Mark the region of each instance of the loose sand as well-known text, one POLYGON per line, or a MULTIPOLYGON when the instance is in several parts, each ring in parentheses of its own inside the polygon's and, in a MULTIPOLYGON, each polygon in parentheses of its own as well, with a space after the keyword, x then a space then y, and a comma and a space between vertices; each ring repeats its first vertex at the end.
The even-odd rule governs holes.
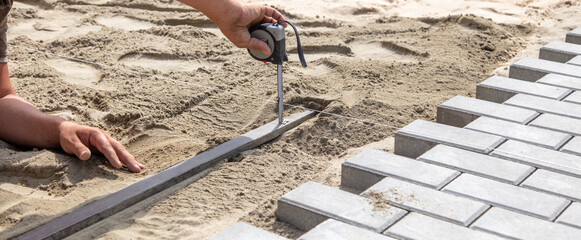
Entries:
MULTIPOLYGON (((100 155, 83 162, 56 150, 22 149, 0 141, 0 239, 14 236, 89 201, 98 199, 276 118, 276 67, 253 60, 245 50, 236 48, 226 40, 216 27, 200 13, 172 0, 45 0, 41 1, 17 1, 10 16, 9 43, 164 77, 149 77, 131 72, 67 60, 16 47, 9 48, 12 80, 17 93, 48 113, 61 116, 76 122, 102 128, 121 141, 148 169, 137 175, 114 169, 100 155)), ((506 74, 509 63, 522 56, 536 56, 538 48, 549 41, 564 40, 565 34, 581 22, 580 2, 548 0, 541 1, 379 0, 263 1, 251 0, 250 2, 273 5, 298 25, 309 68, 299 68, 293 31, 288 30, 287 45, 291 61, 284 66, 285 94, 287 103, 371 121, 399 128, 416 119, 434 120, 437 105, 456 95, 474 96, 476 84, 494 74, 506 74)), ((308 180, 339 186, 340 163, 365 148, 392 150, 394 129, 326 115, 320 115, 270 143, 244 153, 215 167, 197 181, 189 180, 154 197, 74 235, 71 239, 204 239, 241 220, 291 238, 299 236, 302 232, 275 220, 276 198, 308 180)), ((288 109, 286 115, 299 110, 288 109)))

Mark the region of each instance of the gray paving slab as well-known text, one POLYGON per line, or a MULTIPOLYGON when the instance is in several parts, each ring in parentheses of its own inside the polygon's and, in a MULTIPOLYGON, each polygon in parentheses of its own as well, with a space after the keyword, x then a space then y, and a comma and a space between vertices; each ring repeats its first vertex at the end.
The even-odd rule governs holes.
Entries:
POLYGON ((439 240, 443 239, 450 240, 463 240, 467 239, 474 240, 483 239, 481 240, 498 239, 505 239, 494 235, 480 231, 475 230, 445 221, 434 218, 418 213, 412 212, 399 221, 388 229, 384 234, 402 239, 417 240, 439 240))
POLYGON ((575 57, 568 61, 567 64, 575 65, 577 66, 581 66, 581 56, 576 56, 578 57, 575 57))
POLYGON ((521 186, 535 190, 549 193, 563 197, 572 200, 577 201, 581 201, 581 178, 578 178, 554 172, 541 169, 539 169, 536 171, 521 184, 521 186))
POLYGON ((450 168, 480 176, 485 177, 515 185, 520 183, 536 169, 530 166, 486 155, 473 152, 444 145, 438 145, 433 148, 419 157, 418 160, 444 166, 450 168))
POLYGON ((526 57, 519 60, 511 65, 509 69, 509 77, 533 82, 541 78, 547 74, 552 73, 573 77, 581 78, 581 67, 573 65, 545 60, 526 57))
POLYGON ((380 233, 402 217, 407 213, 405 210, 391 206, 384 206, 380 208, 374 205, 372 201, 364 197, 314 182, 307 182, 279 198, 276 213, 277 218, 281 221, 288 223, 302 230, 307 231, 313 228, 329 218, 335 219, 346 223, 380 233))
POLYGON ((391 204, 410 211, 418 212, 458 224, 466 226, 471 223, 485 211, 489 208, 489 205, 477 201, 436 190, 400 180, 392 178, 386 178, 365 191, 361 195, 373 198, 378 198, 391 204))
POLYGON ((577 44, 581 44, 581 28, 577 28, 567 33, 566 38, 566 42, 571 43, 577 44))
POLYGON ((533 240, 545 240, 549 239, 554 240, 562 240, 581 239, 581 230, 564 225, 543 220, 496 207, 492 207, 491 209, 475 222, 472 226, 472 228, 492 233, 512 239, 533 240))
POLYGON ((544 98, 523 94, 518 94, 503 103, 504 104, 519 107, 536 111, 543 113, 549 113, 564 116, 581 119, 581 105, 577 104, 560 101, 544 98))
POLYGON ((533 145, 512 140, 508 140, 492 152, 491 156, 499 157, 533 166, 538 168, 545 169, 576 177, 581 177, 581 157, 533 145))
POLYGON ((362 191, 372 186, 387 176, 405 180, 429 187, 439 189, 461 173, 454 170, 404 157, 381 151, 372 149, 368 149, 347 160, 342 164, 341 179, 341 185, 350 188, 362 191))
POLYGON ((541 59, 564 63, 581 54, 581 45, 577 44, 570 43, 558 41, 554 41, 547 44, 540 49, 539 58, 541 59))
POLYGON ((528 125, 533 126, 552 130, 576 136, 581 136, 581 119, 576 119, 568 117, 551 114, 546 113, 541 115, 531 122, 528 125))
POLYGON ((572 92, 570 89, 547 85, 538 83, 515 79, 498 76, 493 76, 482 82, 477 85, 476 94, 475 98, 498 103, 502 103, 518 93, 526 94, 553 99, 560 100, 572 92))
POLYGON ((267 231, 242 222, 239 222, 234 224, 226 229, 211 237, 207 240, 287 240, 289 239, 267 231))
POLYGON ((562 100, 562 101, 567 102, 579 104, 581 104, 581 91, 575 91, 562 100))
POLYGON ((578 136, 573 138, 560 150, 563 152, 576 155, 579 156, 581 156, 581 137, 578 136))
POLYGON ((512 106, 505 105, 479 99, 471 98, 463 96, 456 96, 438 106, 437 111, 437 122, 448 125, 459 127, 463 127, 477 118, 483 116, 505 120, 522 124, 526 124, 540 114, 535 111, 512 106))
POLYGON ((394 240, 396 239, 365 229, 361 228, 338 221, 332 219, 328 219, 313 229, 298 238, 298 240, 394 240))
POLYGON ((579 78, 566 76, 558 74, 548 74, 535 82, 559 87, 567 88, 573 90, 581 90, 581 81, 579 78))
POLYGON ((395 141, 394 152, 395 154, 412 158, 416 158, 438 144, 443 144, 476 152, 483 153, 489 153, 506 139, 493 135, 466 129, 446 125, 422 120, 416 120, 398 131, 395 136, 395 141))
POLYGON ((581 229, 581 203, 577 202, 573 202, 563 213, 556 221, 556 222, 580 229, 581 229))
POLYGON ((456 194, 481 201, 491 205, 501 207, 550 221, 554 220, 564 209, 570 202, 569 200, 549 194, 543 193, 520 187, 484 178, 469 174, 463 174, 442 189, 443 191, 456 194))
POLYGON ((465 128, 486 133, 497 135, 509 139, 511 139, 529 143, 540 146, 556 150, 565 144, 571 137, 571 135, 566 134, 545 129, 496 119, 485 117, 480 117, 466 126, 465 128))

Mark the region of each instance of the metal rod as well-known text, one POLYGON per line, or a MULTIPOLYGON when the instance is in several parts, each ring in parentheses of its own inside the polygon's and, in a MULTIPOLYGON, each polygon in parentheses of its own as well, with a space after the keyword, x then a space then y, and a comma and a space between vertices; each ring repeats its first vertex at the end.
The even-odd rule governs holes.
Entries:
POLYGON ((283 97, 283 89, 282 70, 282 64, 278 64, 277 67, 277 72, 278 92, 278 119, 279 124, 283 124, 283 112, 284 108, 283 97))

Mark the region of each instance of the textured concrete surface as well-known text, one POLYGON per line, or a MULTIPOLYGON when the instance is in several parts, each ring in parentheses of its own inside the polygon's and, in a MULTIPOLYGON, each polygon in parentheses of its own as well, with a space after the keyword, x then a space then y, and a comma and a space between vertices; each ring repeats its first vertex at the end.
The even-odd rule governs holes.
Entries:
POLYGON ((581 54, 581 45, 577 44, 570 43, 557 41, 554 41, 547 44, 540 49, 539 58, 541 59, 564 63, 581 54))
POLYGON ((443 166, 460 171, 469 173, 480 176, 515 185, 520 183, 536 169, 533 167, 486 155, 473 152, 444 145, 438 145, 433 148, 419 157, 418 160, 427 162, 443 166))
POLYGON ((364 151, 349 159, 342 164, 341 177, 341 185, 345 187, 351 188, 362 191, 372 186, 387 176, 400 179, 437 189, 439 189, 461 173, 460 172, 446 168, 408 158, 377 150, 370 149, 364 151))
POLYGON ((581 156, 581 137, 578 136, 573 138, 560 150, 563 152, 572 154, 576 155, 581 156))
POLYGON ((437 111, 437 122, 448 125, 459 127, 463 127, 465 126, 480 116, 485 116, 505 120, 522 124, 528 123, 538 115, 536 111, 500 104, 484 100, 466 97, 464 96, 456 96, 438 106, 437 111))
POLYGON ((543 77, 547 74, 552 73, 573 77, 581 78, 581 67, 573 65, 545 60, 532 58, 523 58, 512 64, 509 69, 509 77, 533 82, 538 80, 543 77))
POLYGON ((581 91, 576 91, 572 93, 565 98, 564 97, 563 101, 572 103, 581 104, 581 91))
POLYGON ((211 237, 207 240, 288 240, 288 239, 267 231, 253 226, 242 222, 239 222, 234 224, 226 229, 211 237))
POLYGON ((444 239, 449 240, 465 240, 467 239, 474 240, 505 239, 500 237, 480 231, 478 231, 452 223, 416 213, 410 213, 387 230, 385 234, 403 239, 420 240, 440 240, 444 239))
POLYGON ((577 44, 581 44, 581 28, 577 28, 569 32, 566 36, 566 42, 571 43, 577 44))
POLYGON ((558 74, 548 74, 535 82, 549 85, 566 88, 573 90, 581 90, 581 81, 579 81, 579 78, 566 76, 558 74))
POLYGON ((547 240, 547 239, 556 240, 564 240, 581 239, 581 230, 561 224, 543 220, 500 208, 493 207, 473 224, 472 228, 485 231, 509 238, 514 239, 547 240))
POLYGON ((314 182, 307 182, 290 192, 279 198, 276 215, 279 220, 290 224, 302 230, 308 231, 329 218, 335 219, 349 224, 367 229, 378 233, 382 232, 395 222, 405 215, 406 211, 395 207, 389 206, 379 209, 367 198, 314 182))
POLYGON ((581 136, 581 119, 576 119, 568 117, 551 114, 546 113, 541 115, 531 122, 528 125, 538 127, 569 134, 575 136, 581 136))
POLYGON ((519 107, 536 111, 543 113, 547 113, 581 119, 581 105, 577 104, 554 100, 549 99, 545 98, 532 96, 524 94, 518 94, 503 103, 504 104, 519 107))
POLYGON ((298 240, 356 240, 396 240, 392 238, 375 232, 374 232, 338 221, 330 219, 320 224, 316 227, 298 238, 298 240))
POLYGON ((563 213, 557 220, 556 222, 570 226, 580 229, 581 229, 581 203, 577 202, 573 202, 563 213))
POLYGON ((484 178, 468 174, 462 174, 443 189, 443 191, 452 193, 485 202, 494 206, 502 207, 514 211, 551 221, 555 219, 564 209, 570 202, 569 200, 549 194, 543 193, 508 184, 499 182, 484 178))
POLYGON ((504 138, 471 130, 420 120, 415 121, 396 132, 394 152, 395 154, 413 158, 416 158, 438 144, 443 144, 476 152, 483 153, 489 153, 506 139, 504 138))
POLYGON ((476 94, 476 98, 497 103, 501 103, 507 100, 516 94, 519 93, 559 100, 571 93, 571 90, 564 88, 526 81, 498 76, 493 76, 482 82, 477 85, 476 94))
POLYGON ((541 169, 539 169, 523 182, 521 186, 523 186, 535 190, 549 193, 563 197, 572 200, 577 201, 581 201, 581 178, 578 178, 557 173, 541 169))
POLYGON ((556 150, 571 138, 571 135, 566 134, 531 126, 485 117, 481 117, 464 127, 467 129, 493 134, 506 138, 520 141, 556 150))
POLYGON ((581 66, 581 56, 576 56, 578 57, 575 57, 567 62, 567 64, 569 64, 577 66, 581 66))
POLYGON ((374 197, 386 201, 393 205, 400 207, 407 210, 421 213, 466 226, 488 209, 489 205, 476 201, 436 190, 407 182, 391 178, 386 178, 365 191, 360 195, 374 197))

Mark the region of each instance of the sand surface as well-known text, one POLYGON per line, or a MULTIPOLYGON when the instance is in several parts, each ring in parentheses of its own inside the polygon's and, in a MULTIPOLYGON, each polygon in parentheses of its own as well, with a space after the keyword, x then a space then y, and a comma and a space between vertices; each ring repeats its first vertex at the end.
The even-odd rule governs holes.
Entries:
MULTIPOLYGON (((545 0, 541 1, 379 0, 263 1, 249 0, 254 3, 273 5, 298 26, 309 66, 303 69, 298 62, 294 34, 288 29, 287 42, 290 62, 284 65, 285 99, 287 103, 380 123, 373 125, 345 118, 320 115, 270 143, 244 153, 202 175, 176 186, 74 235, 70 239, 204 239, 241 220, 291 238, 297 238, 302 232, 275 220, 274 213, 278 197, 309 180, 339 187, 340 163, 367 147, 389 151, 393 148, 393 132, 416 119, 435 120, 437 105, 456 95, 474 96, 475 85, 494 74, 506 75, 508 64, 523 56, 537 56, 539 47, 550 41, 563 41, 566 33, 581 23, 581 4, 577 1, 545 0)), ((16 92, 45 112, 87 125, 100 127, 122 142, 148 168, 144 173, 134 174, 112 168, 101 156, 94 156, 88 161, 80 161, 58 150, 24 149, 0 141, 0 239, 17 235, 78 206, 109 194, 246 132, 276 118, 276 67, 252 59, 245 50, 235 48, 208 19, 198 12, 172 0, 46 0, 42 1, 16 1, 9 20, 9 42, 17 46, 9 47, 11 76, 16 92), (21 47, 36 49, 104 64, 94 65, 41 54, 21 47)), ((286 115, 300 110, 288 108, 286 115)))

